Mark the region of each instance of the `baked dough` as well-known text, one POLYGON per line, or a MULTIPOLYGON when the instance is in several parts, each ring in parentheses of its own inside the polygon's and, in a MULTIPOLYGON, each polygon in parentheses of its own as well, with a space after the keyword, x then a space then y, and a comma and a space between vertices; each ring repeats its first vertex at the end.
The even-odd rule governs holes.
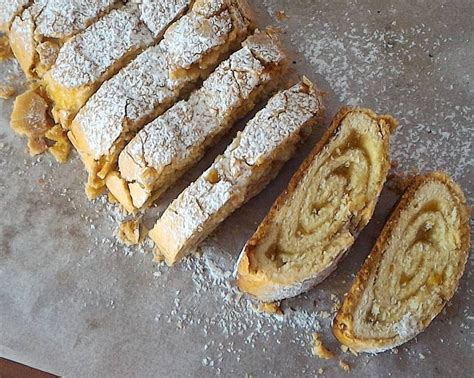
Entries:
POLYGON ((144 0, 139 3, 129 2, 126 6, 113 10, 84 31, 66 42, 59 52, 54 66, 43 76, 48 93, 54 104, 53 113, 56 121, 68 128, 71 120, 77 112, 104 81, 112 76, 135 57, 143 49, 161 38, 166 28, 171 23, 185 11, 191 0, 144 0))
POLYGON ((169 187, 188 169, 201 159, 207 148, 217 142, 221 136, 227 132, 236 120, 246 115, 261 100, 269 96, 280 82, 287 66, 287 58, 283 51, 278 37, 272 30, 266 32, 258 32, 243 43, 243 48, 235 53, 212 73, 199 90, 193 92, 188 100, 179 102, 161 116, 141 130, 119 155, 119 170, 110 174, 107 184, 108 188, 128 212, 135 212, 150 204, 169 187), (120 183, 119 178, 126 181, 120 183))
POLYGON ((43 75, 54 63, 61 45, 69 38, 82 31, 114 6, 121 4, 119 0, 99 0, 95 1, 85 0, 35 0, 32 4, 14 19, 9 30, 10 43, 14 54, 27 77, 31 78, 43 75))
POLYGON ((263 301, 274 301, 298 295, 319 283, 333 271, 344 254, 352 245, 358 234, 370 220, 390 167, 389 150, 389 137, 397 122, 389 116, 379 116, 367 109, 350 108, 344 107, 337 113, 329 129, 291 180, 287 189, 275 202, 268 214, 244 248, 237 264, 237 284, 241 290, 263 301))
POLYGON ((385 226, 374 247, 363 265, 333 322, 333 333, 341 343, 356 351, 375 353, 399 346, 422 332, 441 311, 454 294, 464 270, 469 251, 470 239, 469 213, 463 193, 459 186, 445 174, 436 172, 417 177, 405 193, 385 226))
MULTIPOLYGON (((248 19, 246 14, 240 14, 238 6, 244 2, 233 2, 228 10, 208 19, 196 12, 197 2, 189 14, 182 17, 176 24, 189 24, 190 17, 200 19, 200 24, 194 24, 194 29, 175 27, 171 34, 166 34, 163 41, 156 46, 148 48, 126 67, 103 85, 89 100, 72 122, 69 137, 79 152, 89 174, 86 192, 89 198, 94 198, 104 190, 106 175, 115 168, 119 154, 128 141, 133 138, 136 132, 167 109, 194 86, 200 78, 205 77, 217 66, 221 59, 242 42, 253 28, 251 19, 248 19), (178 79, 170 78, 171 68, 168 58, 168 51, 166 47, 171 41, 186 39, 196 40, 196 44, 180 44, 184 56, 191 51, 200 63, 198 68, 188 72, 188 76, 182 76, 178 79), (211 28, 212 33, 202 34, 202 25, 217 25, 224 21, 232 26, 230 31, 225 33, 221 29, 211 28), (213 49, 206 48, 212 40, 213 49), (182 31, 183 35, 177 35, 178 30, 182 31)), ((208 0, 199 4, 228 4, 222 0, 208 0)))
POLYGON ((0 0, 0 32, 8 33, 9 29, 12 22, 16 16, 22 12, 22 10, 26 8, 33 0, 0 0))
POLYGON ((167 264, 172 265, 196 248, 222 221, 243 204, 262 190, 277 174, 282 166, 294 153, 298 145, 310 132, 322 110, 320 96, 309 80, 305 80, 289 89, 279 93, 271 99, 265 108, 258 113, 236 137, 223 154, 217 158, 210 168, 206 171, 192 184, 167 208, 150 233, 152 239, 156 245, 155 256, 163 255, 167 264))

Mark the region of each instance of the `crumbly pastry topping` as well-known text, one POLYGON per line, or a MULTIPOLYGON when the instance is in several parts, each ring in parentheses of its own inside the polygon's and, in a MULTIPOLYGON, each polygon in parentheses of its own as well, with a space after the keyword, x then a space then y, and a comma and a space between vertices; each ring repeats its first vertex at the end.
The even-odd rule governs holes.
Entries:
POLYGON ((114 77, 102 85, 100 89, 89 100, 75 118, 74 124, 81 128, 87 140, 88 147, 94 158, 98 159, 102 156, 108 154, 115 142, 127 129, 127 123, 138 121, 142 117, 150 113, 160 104, 169 99, 174 99, 178 94, 178 90, 185 82, 173 80, 169 77, 169 68, 161 44, 146 50, 114 77))
POLYGON ((292 136, 300 132, 306 123, 317 115, 320 110, 319 98, 316 92, 308 92, 306 85, 300 83, 289 89, 278 94, 272 98, 264 109, 258 113, 248 124, 221 156, 217 158, 213 165, 185 190, 181 194, 169 207, 155 226, 154 231, 171 227, 177 245, 184 244, 205 229, 214 220, 223 219, 226 215, 220 213, 225 210, 231 212, 245 201, 254 183, 261 177, 253 177, 258 165, 265 163, 269 164, 274 159, 273 155, 278 147, 282 145, 292 136), (218 179, 207 180, 210 173, 218 179))
MULTIPOLYGON (((108 154, 116 141, 127 131, 127 125, 153 112, 156 107, 166 102, 175 102, 182 88, 197 78, 193 75, 185 76, 178 79, 171 78, 170 73, 169 51, 163 40, 159 45, 149 48, 141 54, 130 64, 102 86, 89 100, 77 116, 74 122, 81 129, 87 140, 88 148, 95 159, 108 154)), ((186 34, 182 34, 179 38, 184 40, 200 33, 198 29, 193 30, 186 30, 186 34)), ((200 59, 206 58, 206 51, 201 51, 200 59)), ((182 18, 173 25, 183 23, 182 18)), ((213 35, 207 35, 206 38, 213 39, 213 35)), ((221 46, 224 51, 225 42, 221 46)), ((182 44, 183 49, 188 48, 182 44)))
POLYGON ((222 63, 209 77, 203 84, 202 88, 192 94, 188 101, 181 101, 138 133, 121 154, 122 161, 130 162, 129 157, 134 161, 135 169, 130 172, 122 169, 122 176, 129 181, 136 181, 146 184, 142 178, 147 168, 151 167, 156 170, 158 176, 161 171, 178 168, 205 146, 213 136, 223 131, 234 118, 234 114, 239 112, 241 107, 248 108, 246 101, 252 98, 252 94, 270 81, 282 71, 268 69, 284 64, 286 58, 278 45, 273 43, 273 39, 264 33, 251 37, 244 43, 244 47, 222 63), (269 47, 273 47, 271 54, 261 54, 262 51, 270 51, 269 47), (256 56, 263 56, 267 58, 259 60, 256 56), (259 40, 259 44, 252 42, 255 38, 259 40))
POLYGON ((168 51, 170 64, 174 68, 187 69, 201 60, 202 56, 216 48, 228 42, 230 33, 234 31, 235 33, 240 34, 245 33, 250 25, 249 15, 246 14, 246 2, 242 0, 220 0, 204 1, 198 0, 193 7, 193 12, 185 16, 177 23, 172 26, 166 33, 163 41, 164 45, 168 51))
POLYGON ((78 87, 94 83, 115 63, 119 61, 123 56, 152 42, 152 35, 150 31, 142 22, 138 6, 133 3, 125 8, 114 10, 74 38, 65 43, 59 53, 56 63, 50 71, 51 77, 58 83, 67 88, 78 87))
POLYGON ((119 1, 116 0, 37 0, 26 10, 31 14, 34 19, 36 26, 35 34, 48 38, 54 38, 61 39, 74 34, 84 29, 99 15, 119 1))
POLYGON ((32 0, 2 0, 0 3, 0 29, 8 26, 12 22, 16 15, 20 13, 32 0))

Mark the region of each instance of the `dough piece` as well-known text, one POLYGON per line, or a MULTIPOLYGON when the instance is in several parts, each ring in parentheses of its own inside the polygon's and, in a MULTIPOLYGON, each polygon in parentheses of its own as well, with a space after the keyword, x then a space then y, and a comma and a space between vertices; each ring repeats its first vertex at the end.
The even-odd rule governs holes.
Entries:
POLYGON ((124 244, 129 246, 141 244, 147 235, 148 231, 142 223, 141 217, 136 219, 129 220, 121 223, 117 231, 117 238, 124 244))
POLYGON ((245 245, 237 266, 237 283, 241 290, 263 301, 273 301, 296 296, 321 282, 335 269, 339 261, 354 242, 358 234, 370 220, 390 167, 389 148, 389 137, 397 122, 389 116, 379 116, 367 109, 343 108, 335 117, 329 129, 291 180, 287 189, 276 201, 256 232, 245 245))
POLYGON ((206 171, 192 184, 167 208, 150 233, 152 239, 156 245, 156 254, 164 256, 167 264, 172 265, 196 248, 219 224, 244 203, 257 194, 276 176, 282 166, 294 153, 298 145, 310 132, 322 110, 319 94, 308 80, 307 79, 289 89, 279 93, 270 100, 266 107, 251 120, 243 131, 239 133, 223 154, 217 158, 210 168, 206 171))
POLYGON ((139 4, 132 2, 121 8, 115 9, 82 32, 66 42, 59 52, 57 59, 51 70, 44 75, 44 79, 48 93, 54 103, 53 114, 57 122, 68 128, 70 122, 74 116, 101 84, 134 58, 141 50, 159 40, 167 27, 186 10, 190 0, 143 0, 139 4))
POLYGON ((9 33, 11 45, 13 51, 27 77, 32 78, 45 73, 54 63, 56 57, 60 47, 67 39, 83 30, 114 6, 122 3, 118 0, 99 0, 95 1, 85 0, 36 0, 26 9, 13 20, 9 33))
POLYGON ((415 178, 412 185, 406 191, 381 233, 375 245, 358 274, 333 323, 333 333, 340 342, 356 352, 377 353, 401 345, 425 330, 452 297, 457 288, 468 258, 470 241, 469 211, 461 188, 444 173, 435 172, 415 178))
POLYGON ((269 96, 280 82, 287 66, 287 60, 276 34, 270 31, 253 35, 244 42, 242 49, 235 53, 212 73, 200 89, 191 94, 189 100, 179 102, 161 116, 141 130, 122 152, 119 158, 119 175, 126 183, 128 193, 121 192, 124 185, 120 183, 118 192, 111 183, 116 183, 116 177, 108 183, 108 188, 129 212, 134 212, 150 204, 169 187, 188 169, 200 160, 208 147, 214 144, 229 130, 236 120, 246 115, 261 100, 269 96))
POLYGON ((314 356, 319 358, 322 359, 331 359, 335 357, 334 353, 327 348, 323 343, 321 336, 317 333, 313 333, 312 336, 312 352, 314 356))
MULTIPOLYGON (((116 167, 118 156, 128 141, 146 124, 162 113, 193 87, 201 77, 206 77, 218 64, 222 57, 229 55, 229 49, 241 43, 252 27, 252 21, 247 20, 245 24, 236 24, 232 18, 226 18, 234 26, 224 39, 222 30, 216 30, 214 34, 201 35, 201 41, 205 44, 204 39, 214 40, 220 35, 221 45, 210 52, 193 45, 181 45, 184 54, 191 50, 200 57, 200 70, 196 69, 187 76, 174 79, 170 78, 170 65, 168 59, 168 52, 163 41, 156 46, 147 49, 114 77, 105 83, 90 99, 72 122, 69 137, 81 155, 89 175, 86 194, 93 199, 103 191, 107 174, 116 167)), ((194 39, 202 33, 198 25, 196 30, 187 30, 179 37, 194 39)), ((207 3, 219 3, 221 0, 207 0, 207 3)), ((238 14, 237 9, 231 12, 232 15, 238 14)), ((182 30, 177 27, 173 34, 176 39, 176 30, 182 30)), ((185 22, 182 17, 177 23, 185 22)), ((193 8, 189 15, 196 13, 193 8)))
POLYGON ((19 135, 29 137, 28 146, 31 154, 34 155, 44 152, 48 147, 44 138, 46 132, 52 128, 54 123, 48 113, 48 103, 43 92, 38 88, 34 88, 28 90, 16 98, 11 116, 11 120, 10 124, 12 129, 19 135))
POLYGON ((29 6, 32 0, 0 0, 0 32, 8 33, 9 29, 12 22, 16 16, 22 12, 22 10, 29 6))

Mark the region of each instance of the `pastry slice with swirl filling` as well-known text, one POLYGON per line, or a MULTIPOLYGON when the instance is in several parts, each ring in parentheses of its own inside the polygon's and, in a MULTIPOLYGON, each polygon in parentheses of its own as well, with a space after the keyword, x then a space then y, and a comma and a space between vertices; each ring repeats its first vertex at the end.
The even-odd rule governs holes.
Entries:
POLYGON ((296 296, 321 282, 335 269, 338 262, 354 242, 358 234, 371 218, 390 166, 389 151, 389 137, 397 123, 391 116, 379 116, 367 109, 344 107, 339 111, 327 132, 291 180, 287 189, 276 201, 268 214, 244 248, 237 264, 237 284, 242 291, 268 302, 296 296))
POLYGON ((448 300, 453 296, 467 261, 470 240, 469 223, 469 215, 464 196, 459 186, 443 173, 433 173, 417 177, 404 195, 387 223, 374 247, 357 276, 333 323, 333 332, 339 341, 354 350, 374 353, 383 351, 403 344, 424 330, 440 312, 448 300))

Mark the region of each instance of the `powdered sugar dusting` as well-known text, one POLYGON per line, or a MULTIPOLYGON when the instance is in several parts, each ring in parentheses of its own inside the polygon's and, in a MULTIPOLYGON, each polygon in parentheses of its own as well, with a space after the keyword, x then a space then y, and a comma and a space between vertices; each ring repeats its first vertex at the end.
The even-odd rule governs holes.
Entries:
POLYGON ((20 13, 23 8, 27 6, 30 2, 30 0, 2 0, 0 3, 1 12, 0 13, 0 28, 4 28, 8 26, 8 24, 12 22, 15 16, 20 13))
POLYGON ((272 80, 279 82, 282 69, 286 62, 286 58, 277 42, 265 33, 260 33, 244 41, 244 47, 222 63, 204 82, 201 88, 192 93, 188 101, 181 101, 138 133, 122 152, 119 161, 119 167, 124 178, 128 181, 138 182, 144 186, 153 186, 151 189, 167 186, 170 174, 174 176, 197 161, 210 143, 214 143, 217 135, 222 135, 242 113, 242 109, 248 109, 257 93, 264 97, 273 87, 272 80), (150 167, 156 171, 156 179, 151 185, 149 171, 150 167), (259 60, 254 56, 265 55, 268 60, 259 60))

